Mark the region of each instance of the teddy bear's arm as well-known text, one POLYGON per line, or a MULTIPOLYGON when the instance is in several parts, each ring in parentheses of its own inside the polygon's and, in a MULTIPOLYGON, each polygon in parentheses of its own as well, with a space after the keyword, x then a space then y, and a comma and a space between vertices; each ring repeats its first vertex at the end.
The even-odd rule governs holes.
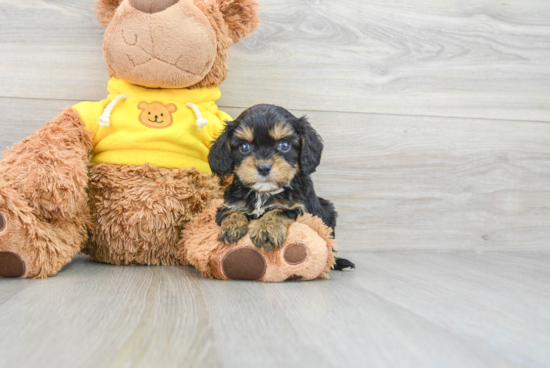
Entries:
POLYGON ((4 158, 0 163, 1 181, 6 182, 21 195, 31 201, 35 209, 39 211, 40 215, 50 218, 62 218, 73 215, 79 202, 86 196, 85 189, 87 182, 87 162, 92 150, 92 142, 90 134, 86 129, 80 116, 73 108, 68 107, 56 117, 30 136, 3 153, 4 158))
POLYGON ((79 251, 87 235, 86 228, 88 209, 87 205, 88 159, 92 149, 92 140, 79 114, 69 106, 64 111, 33 134, 3 153, 4 158, 0 163, 0 223, 2 224, 0 234, 0 261, 6 257, 11 260, 9 264, 15 266, 8 270, 2 269, 0 275, 5 271, 11 277, 16 270, 17 276, 30 277, 42 277, 53 275, 79 251))

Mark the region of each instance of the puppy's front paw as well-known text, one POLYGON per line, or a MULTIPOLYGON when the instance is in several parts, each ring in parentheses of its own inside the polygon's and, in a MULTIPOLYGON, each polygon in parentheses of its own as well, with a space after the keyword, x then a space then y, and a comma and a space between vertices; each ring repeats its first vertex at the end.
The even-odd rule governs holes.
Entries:
POLYGON ((250 237, 253 243, 259 248, 261 248, 267 251, 278 248, 282 246, 286 238, 287 234, 287 225, 279 222, 271 221, 260 221, 257 226, 252 229, 250 237))
POLYGON ((240 213, 235 212, 227 216, 222 222, 218 235, 218 240, 226 244, 230 244, 236 242, 247 234, 248 230, 248 221, 244 215, 240 213))
POLYGON ((237 228, 220 229, 218 236, 219 241, 220 241, 226 244, 231 244, 236 242, 245 236, 248 230, 248 226, 241 226, 237 228))

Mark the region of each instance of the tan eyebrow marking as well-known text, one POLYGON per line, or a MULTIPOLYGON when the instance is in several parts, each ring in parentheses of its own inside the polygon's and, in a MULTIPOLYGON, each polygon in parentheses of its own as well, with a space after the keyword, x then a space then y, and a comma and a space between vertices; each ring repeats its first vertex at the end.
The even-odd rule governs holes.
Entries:
POLYGON ((235 133, 236 136, 241 139, 251 142, 254 140, 254 130, 252 127, 246 126, 242 127, 241 125, 235 133))
POLYGON ((293 131, 290 125, 285 122, 280 122, 276 124, 275 125, 275 126, 269 130, 269 134, 273 139, 277 141, 289 136, 293 135, 293 131))

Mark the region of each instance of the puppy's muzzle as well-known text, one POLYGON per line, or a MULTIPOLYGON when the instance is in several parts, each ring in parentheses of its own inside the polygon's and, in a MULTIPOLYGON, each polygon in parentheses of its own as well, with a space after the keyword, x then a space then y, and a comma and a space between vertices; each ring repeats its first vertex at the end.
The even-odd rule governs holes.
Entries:
POLYGON ((257 170, 260 175, 266 177, 264 176, 268 176, 270 173, 272 168, 272 164, 268 163, 261 163, 257 165, 257 170))

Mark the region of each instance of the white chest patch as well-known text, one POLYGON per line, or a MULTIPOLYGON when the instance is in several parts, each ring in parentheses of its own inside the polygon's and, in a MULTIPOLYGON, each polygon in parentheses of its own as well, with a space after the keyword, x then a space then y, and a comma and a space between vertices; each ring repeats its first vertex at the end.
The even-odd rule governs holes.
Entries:
POLYGON ((264 198, 264 195, 257 193, 256 196, 256 200, 254 210, 251 214, 256 217, 258 217, 264 214, 266 210, 266 208, 262 206, 265 202, 267 198, 264 198))
POLYGON ((250 194, 254 193, 255 196, 254 209, 253 211, 248 213, 248 214, 256 217, 260 217, 266 212, 271 209, 271 206, 265 206, 265 205, 271 196, 281 193, 286 189, 281 188, 270 192, 257 192, 259 191, 253 192, 251 190, 250 194))

